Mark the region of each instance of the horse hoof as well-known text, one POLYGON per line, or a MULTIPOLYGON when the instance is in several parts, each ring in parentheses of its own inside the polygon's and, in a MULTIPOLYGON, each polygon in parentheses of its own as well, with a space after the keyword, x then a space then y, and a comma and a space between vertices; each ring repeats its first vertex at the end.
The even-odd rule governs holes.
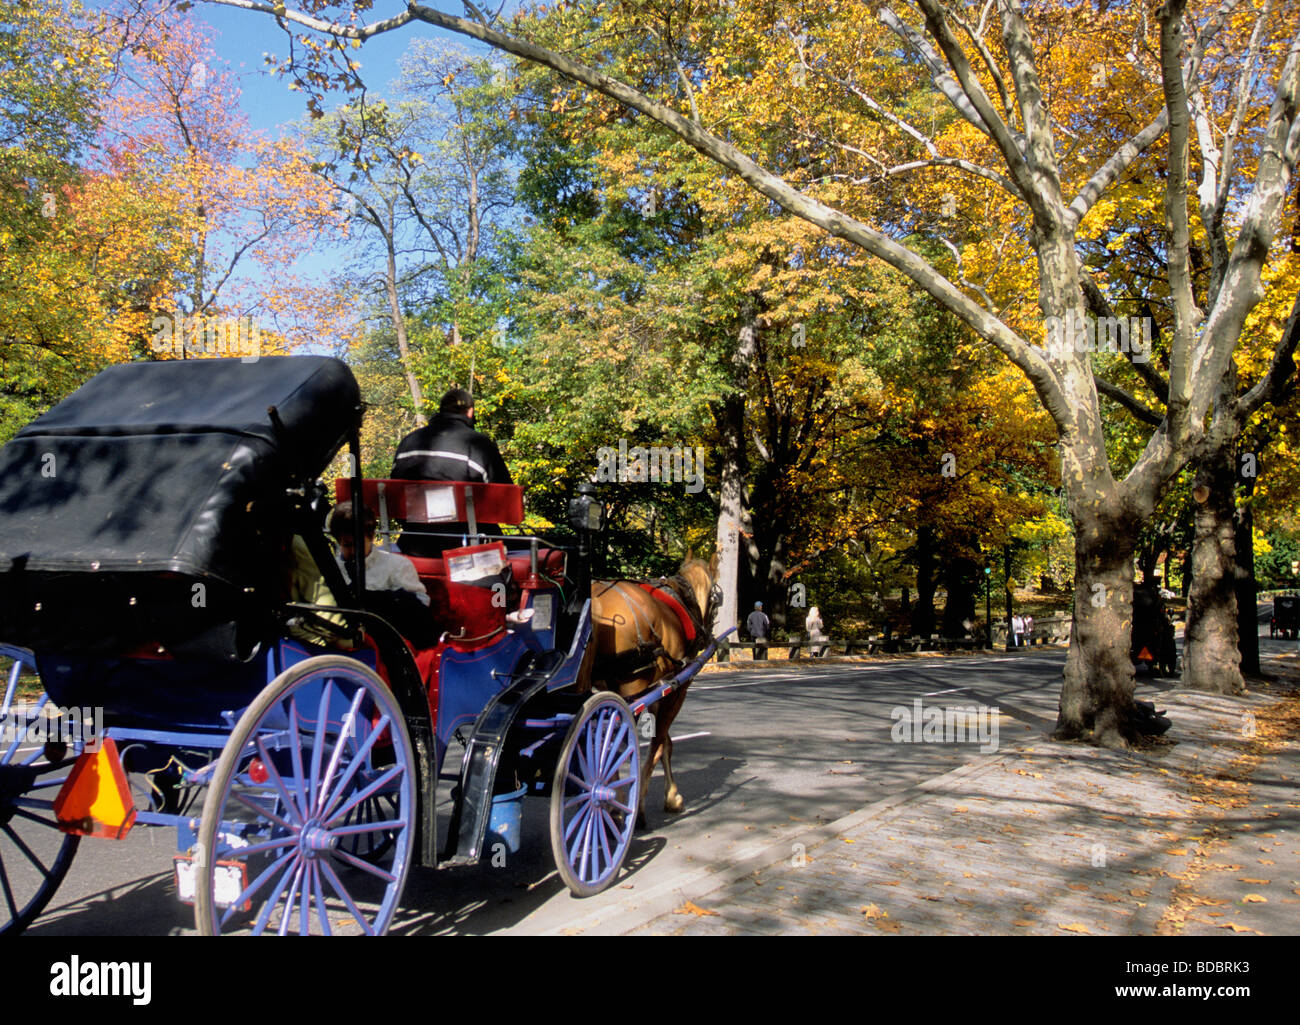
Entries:
POLYGON ((685 803, 683 798, 679 795, 675 795, 665 800, 664 811, 669 813, 676 814, 683 811, 685 803))
POLYGON ((635 831, 645 831, 648 829, 648 825, 646 817, 643 813, 638 813, 636 820, 635 827, 635 831))

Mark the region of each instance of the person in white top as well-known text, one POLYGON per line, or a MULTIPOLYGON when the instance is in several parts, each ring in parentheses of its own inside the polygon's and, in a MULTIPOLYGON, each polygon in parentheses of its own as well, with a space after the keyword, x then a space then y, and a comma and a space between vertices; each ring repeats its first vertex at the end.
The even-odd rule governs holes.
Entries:
MULTIPOLYGON (((369 508, 363 506, 363 532, 365 548, 365 578, 367 591, 384 591, 399 590, 411 592, 425 606, 429 606, 429 596, 413 564, 403 556, 388 552, 374 546, 376 518, 369 508)), ((341 503, 329 517, 329 531, 339 546, 336 560, 347 578, 351 579, 351 568, 354 552, 354 534, 352 502, 341 503)))
POLYGON ((810 608, 806 619, 805 626, 808 637, 810 654, 813 657, 824 657, 828 648, 823 642, 828 639, 823 632, 824 628, 818 607, 814 606, 810 608))
MULTIPOLYGON (((385 551, 374 546, 376 518, 370 509, 361 504, 363 541, 365 546, 365 578, 368 610, 379 614, 418 648, 432 647, 436 642, 437 632, 429 610, 430 599, 413 563, 404 556, 385 551)), ((350 581, 355 547, 354 507, 351 500, 340 504, 329 516, 328 529, 340 548, 335 558, 346 577, 350 581)))

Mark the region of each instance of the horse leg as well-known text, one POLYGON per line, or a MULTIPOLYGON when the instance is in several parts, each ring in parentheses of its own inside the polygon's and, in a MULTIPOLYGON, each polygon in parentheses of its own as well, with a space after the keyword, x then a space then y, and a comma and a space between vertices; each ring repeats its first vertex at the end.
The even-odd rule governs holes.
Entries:
POLYGON ((662 741, 657 730, 650 744, 649 751, 645 760, 638 785, 639 796, 636 828, 640 830, 648 829, 648 825, 645 811, 649 785, 654 768, 663 751, 662 741))
POLYGON ((672 775, 671 766, 672 741, 668 731, 682 705, 685 695, 685 687, 661 701, 661 719, 657 716, 655 741, 661 743, 665 778, 665 790, 664 811, 675 814, 684 810, 684 799, 679 792, 672 775))

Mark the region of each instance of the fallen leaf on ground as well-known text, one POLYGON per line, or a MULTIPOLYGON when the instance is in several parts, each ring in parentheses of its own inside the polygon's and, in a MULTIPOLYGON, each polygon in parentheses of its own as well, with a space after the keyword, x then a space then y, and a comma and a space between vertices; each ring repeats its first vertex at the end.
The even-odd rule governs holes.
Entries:
POLYGON ((1256 894, 1247 894, 1241 899, 1246 903, 1267 903, 1268 899, 1262 895, 1256 894))
POLYGON ((1091 934, 1089 929, 1084 925, 1080 923, 1062 924, 1058 923, 1058 927, 1063 930, 1075 933, 1086 934, 1091 934))
POLYGON ((693 914, 700 917, 709 916, 719 916, 718 912, 702 908, 688 900, 683 906, 673 911, 673 914, 693 914))
POLYGON ((1257 878, 1245 877, 1239 877, 1238 880, 1244 883, 1256 885, 1269 885, 1271 880, 1257 878))
POLYGON ((1014 926, 1027 928, 1028 927, 1032 927, 1036 924, 1035 922, 1023 919, 1015 919, 1011 922, 1014 926))
POLYGON ((888 913, 879 908, 876 904, 872 903, 860 909, 866 919, 872 920, 888 918, 888 913))

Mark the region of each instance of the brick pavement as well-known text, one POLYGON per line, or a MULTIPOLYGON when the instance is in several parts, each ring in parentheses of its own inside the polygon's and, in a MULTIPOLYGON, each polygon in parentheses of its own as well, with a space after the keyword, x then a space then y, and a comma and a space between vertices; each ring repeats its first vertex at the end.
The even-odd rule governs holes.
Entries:
MULTIPOLYGON (((1170 741, 1130 754, 1040 740, 992 755, 875 804, 706 881, 694 892, 673 894, 676 909, 626 930, 609 920, 592 931, 625 931, 638 934, 1139 934, 1246 930, 1277 934, 1300 932, 1300 794, 1300 745, 1269 717, 1294 684, 1281 682, 1239 697, 1172 691, 1160 699, 1174 722, 1170 741)), ((1300 726, 1292 697, 1289 728, 1300 726)))

